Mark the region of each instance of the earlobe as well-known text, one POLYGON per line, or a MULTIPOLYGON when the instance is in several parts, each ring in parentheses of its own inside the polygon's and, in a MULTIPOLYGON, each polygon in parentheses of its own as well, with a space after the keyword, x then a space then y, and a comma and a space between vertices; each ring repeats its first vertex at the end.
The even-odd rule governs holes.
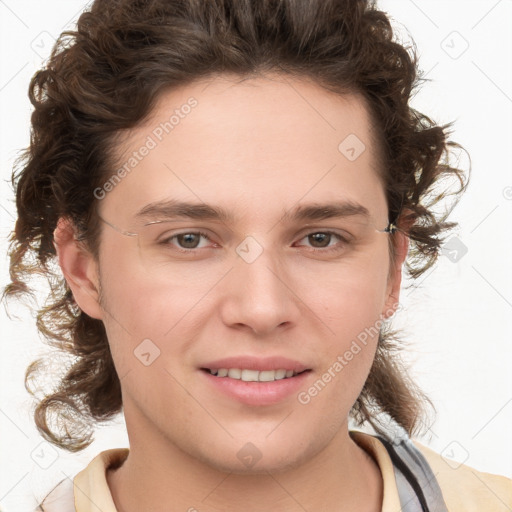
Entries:
POLYGON ((97 264, 93 256, 75 236, 76 230, 72 222, 68 219, 64 218, 60 218, 54 231, 54 242, 60 267, 67 282, 73 294, 74 299, 82 311, 92 318, 101 319, 103 316, 99 301, 99 281, 98 277, 97 264))

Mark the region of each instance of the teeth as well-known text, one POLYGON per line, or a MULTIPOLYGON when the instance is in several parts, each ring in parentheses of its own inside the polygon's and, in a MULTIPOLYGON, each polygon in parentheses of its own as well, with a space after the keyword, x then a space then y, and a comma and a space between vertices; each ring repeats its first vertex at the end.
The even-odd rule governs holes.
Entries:
POLYGON ((264 382, 272 381, 276 380, 276 373, 278 372, 274 371, 270 370, 271 371, 263 371, 257 372, 255 373, 259 373, 257 380, 264 382))
POLYGON ((242 375, 242 370, 238 369, 229 369, 228 372, 228 377, 240 380, 242 375))
POLYGON ((275 379, 278 380, 284 378, 286 375, 286 370, 282 369, 275 371, 275 379))
POLYGON ((219 377, 227 377, 238 380, 242 380, 248 382, 268 382, 276 380, 279 380, 297 375, 298 372, 291 370, 282 369, 274 370, 268 370, 262 371, 246 369, 237 369, 233 368, 231 369, 222 368, 218 369, 209 369, 210 373, 219 377))
MULTIPOLYGON (((254 382, 259 380, 259 374, 260 372, 256 370, 252 370, 244 369, 241 372, 241 380, 250 382, 254 382)), ((230 375, 230 373, 227 374, 230 375)))

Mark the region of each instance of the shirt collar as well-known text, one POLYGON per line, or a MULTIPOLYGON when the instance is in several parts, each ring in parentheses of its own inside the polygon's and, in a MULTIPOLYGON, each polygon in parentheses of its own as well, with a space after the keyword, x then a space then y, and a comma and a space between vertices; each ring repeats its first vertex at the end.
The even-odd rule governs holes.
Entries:
MULTIPOLYGON (((103 451, 92 460, 87 467, 74 477, 74 491, 75 507, 77 512, 117 512, 106 478, 106 472, 112 466, 116 467, 122 464, 128 455, 130 449, 124 448, 103 451)), ((401 509, 400 501, 392 462, 385 447, 376 437, 359 431, 351 430, 350 435, 352 439, 374 459, 380 470, 383 480, 383 502, 381 512, 395 512, 401 509)))

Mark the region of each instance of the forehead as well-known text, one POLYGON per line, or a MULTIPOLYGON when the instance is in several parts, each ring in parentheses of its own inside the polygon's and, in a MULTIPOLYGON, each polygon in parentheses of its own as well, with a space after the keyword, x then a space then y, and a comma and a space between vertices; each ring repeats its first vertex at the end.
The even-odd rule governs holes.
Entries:
POLYGON ((355 94, 337 95, 307 80, 275 75, 243 79, 226 74, 167 91, 161 95, 149 117, 127 135, 117 147, 116 164, 111 170, 111 176, 122 174, 121 179, 116 179, 100 208, 119 211, 126 217, 132 217, 148 204, 171 199, 216 204, 241 216, 249 216, 257 212, 260 218, 274 215, 303 202, 334 202, 345 200, 362 204, 376 215, 385 213, 385 199, 377 165, 378 159, 369 116, 361 97, 355 94))

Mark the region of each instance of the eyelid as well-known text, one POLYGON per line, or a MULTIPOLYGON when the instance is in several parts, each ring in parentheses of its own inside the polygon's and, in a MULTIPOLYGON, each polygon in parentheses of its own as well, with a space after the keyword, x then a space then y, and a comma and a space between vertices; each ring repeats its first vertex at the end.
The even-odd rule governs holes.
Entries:
POLYGON ((335 231, 326 229, 318 229, 320 230, 315 230, 307 232, 304 236, 300 237, 299 241, 303 239, 310 235, 319 233, 337 237, 339 238, 340 242, 332 246, 330 246, 319 248, 308 246, 307 247, 309 251, 316 252, 326 253, 332 251, 337 251, 341 249, 340 244, 349 244, 350 240, 346 237, 339 233, 335 231))
POLYGON ((308 235, 312 234, 321 233, 326 233, 333 234, 340 237, 349 240, 355 237, 347 231, 343 229, 329 227, 313 226, 308 226, 299 232, 298 237, 303 238, 308 235))
MULTIPOLYGON (((165 242, 171 245, 170 241, 174 239, 175 241, 178 236, 182 235, 191 234, 199 235, 207 239, 210 243, 216 244, 208 233, 200 230, 194 230, 188 229, 190 230, 184 230, 180 232, 169 234, 165 234, 158 237, 157 243, 163 243, 165 242)), ((184 248, 174 245, 173 245, 177 250, 182 251, 188 252, 192 251, 193 252, 197 252, 200 248, 194 248, 190 249, 184 248)), ((204 247, 200 249, 207 249, 211 247, 204 247)))

